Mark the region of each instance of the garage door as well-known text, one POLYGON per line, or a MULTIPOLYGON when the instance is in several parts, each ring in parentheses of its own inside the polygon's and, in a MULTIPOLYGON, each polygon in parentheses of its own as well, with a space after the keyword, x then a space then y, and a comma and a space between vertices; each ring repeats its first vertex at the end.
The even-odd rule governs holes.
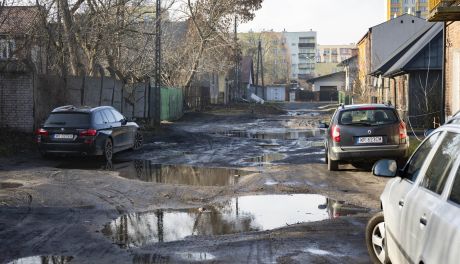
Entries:
POLYGON ((320 89, 320 101, 338 101, 338 97, 337 86, 321 86, 320 89))

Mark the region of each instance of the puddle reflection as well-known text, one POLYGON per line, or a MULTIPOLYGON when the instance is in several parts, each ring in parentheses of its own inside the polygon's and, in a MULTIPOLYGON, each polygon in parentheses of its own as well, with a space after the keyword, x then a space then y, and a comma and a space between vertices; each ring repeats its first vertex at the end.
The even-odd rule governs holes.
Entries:
POLYGON ((311 138, 320 137, 324 136, 325 132, 321 130, 315 129, 310 130, 292 131, 281 130, 279 131, 261 131, 253 132, 245 130, 226 130, 214 132, 210 134, 220 135, 230 137, 234 137, 249 138, 267 140, 295 140, 303 138, 311 138))
POLYGON ((261 156, 245 159, 242 161, 250 163, 255 163, 256 166, 261 167, 268 165, 271 165, 273 162, 282 160, 286 158, 287 156, 288 155, 277 153, 267 153, 261 156))
POLYGON ((93 162, 69 162, 60 164, 57 168, 74 169, 95 169, 117 171, 121 177, 140 181, 165 184, 172 184, 196 186, 230 186, 236 184, 240 176, 251 174, 251 172, 227 168, 217 168, 201 167, 182 165, 170 165, 154 164, 147 160, 135 160, 135 161, 107 163, 93 162))
POLYGON ((9 264, 65 264, 70 263, 73 258, 74 257, 66 256, 33 256, 31 257, 27 257, 15 260, 8 263, 9 264))
POLYGON ((368 210, 332 200, 320 195, 308 194, 297 194, 295 195, 272 195, 246 196, 234 198, 228 201, 211 206, 205 210, 194 209, 180 210, 158 210, 150 212, 135 213, 124 215, 106 225, 102 231, 103 234, 110 238, 117 244, 124 248, 140 247, 155 243, 182 240, 190 236, 206 236, 232 234, 244 232, 269 230, 289 225, 305 222, 311 222, 334 218, 339 216, 367 212, 368 210))

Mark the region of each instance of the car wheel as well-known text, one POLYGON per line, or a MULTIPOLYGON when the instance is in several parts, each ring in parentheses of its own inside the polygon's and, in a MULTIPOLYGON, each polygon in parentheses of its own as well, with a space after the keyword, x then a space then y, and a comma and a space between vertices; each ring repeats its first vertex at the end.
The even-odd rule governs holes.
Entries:
POLYGON ((387 252, 386 245, 386 237, 384 217, 383 212, 379 212, 372 217, 368 222, 366 229, 366 243, 369 254, 371 259, 373 263, 387 264, 390 263, 387 252))
POLYGON ((334 160, 331 160, 330 155, 328 155, 327 163, 328 165, 328 170, 331 171, 336 171, 338 170, 339 162, 334 160))
POLYGON ((113 156, 113 144, 111 139, 106 139, 104 147, 104 159, 107 161, 111 161, 113 156))
POLYGON ((131 149, 136 150, 140 150, 138 149, 142 148, 143 142, 143 137, 141 133, 140 132, 136 132, 134 140, 133 148, 131 149))

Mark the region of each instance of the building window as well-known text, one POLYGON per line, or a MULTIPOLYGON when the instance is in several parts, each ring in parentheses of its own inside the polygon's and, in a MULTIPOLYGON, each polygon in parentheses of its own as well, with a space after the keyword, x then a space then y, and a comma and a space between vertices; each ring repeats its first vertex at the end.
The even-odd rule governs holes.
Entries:
POLYGON ((391 0, 391 3, 394 4, 398 4, 399 2, 399 0, 391 0))
POLYGON ((14 58, 15 46, 15 41, 13 40, 0 39, 0 59, 7 59, 14 58))

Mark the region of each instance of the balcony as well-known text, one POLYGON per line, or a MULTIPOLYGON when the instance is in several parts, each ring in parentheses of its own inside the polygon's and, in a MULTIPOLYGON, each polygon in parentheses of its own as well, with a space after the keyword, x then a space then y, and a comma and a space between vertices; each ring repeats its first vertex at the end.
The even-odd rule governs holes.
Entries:
POLYGON ((429 0, 429 7, 430 13, 428 16, 428 21, 432 22, 449 21, 460 21, 460 6, 458 5, 460 1, 452 0, 429 0))

